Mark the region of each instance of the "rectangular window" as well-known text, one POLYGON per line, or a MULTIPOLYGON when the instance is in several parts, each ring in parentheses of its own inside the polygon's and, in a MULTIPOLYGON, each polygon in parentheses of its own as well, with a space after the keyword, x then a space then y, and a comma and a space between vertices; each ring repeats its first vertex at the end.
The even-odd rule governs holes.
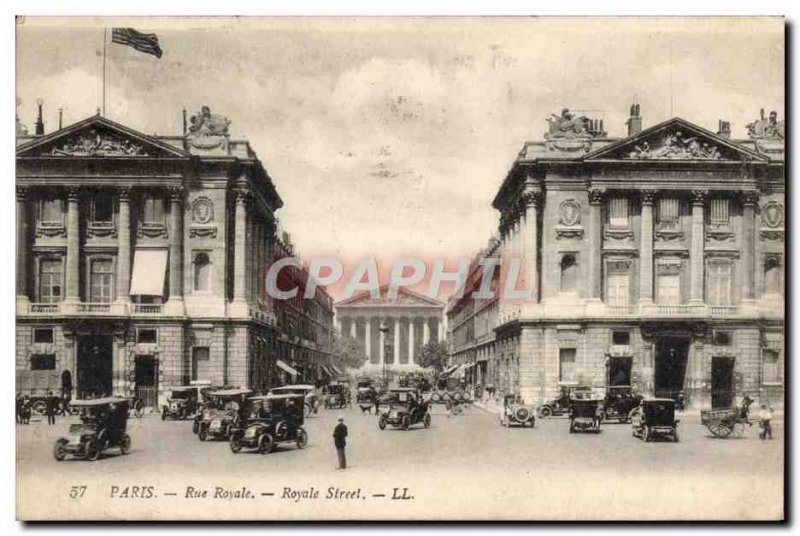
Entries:
POLYGON ((93 222, 104 223, 108 224, 113 222, 114 214, 114 199, 110 194, 104 193, 97 193, 92 197, 91 212, 91 219, 93 222))
POLYGON ((157 343, 157 330, 153 329, 137 329, 137 343, 153 344, 157 343))
POLYGON ((628 198, 613 198, 609 200, 609 225, 611 229, 625 230, 629 229, 628 198))
POLYGON ((39 286, 39 301, 43 303, 54 303, 62 300, 62 264, 61 259, 42 259, 40 263, 39 286))
POLYGON ((51 197, 46 199, 41 200, 40 205, 39 218, 39 222, 43 224, 63 224, 64 215, 63 202, 60 198, 51 197))
POLYGON ((54 342, 53 329, 39 328, 41 329, 34 329, 34 343, 43 343, 50 344, 54 342))
POLYGON ((657 300, 659 304, 666 305, 675 305, 680 304, 680 274, 662 274, 657 277, 658 285, 657 300))
POLYGON ((616 346, 628 346, 630 343, 630 331, 612 331, 612 344, 616 346))
POLYGON ((607 303, 611 306, 618 306, 623 307, 628 305, 630 292, 629 287, 629 276, 627 272, 609 272, 607 279, 607 303))
POLYGON ((680 226, 680 203, 678 198, 660 198, 658 201, 658 218, 659 228, 663 230, 678 230, 680 226))
POLYGON ((779 366, 779 353, 777 350, 769 349, 762 350, 762 383, 780 383, 779 366))
POLYGON ((559 381, 565 382, 574 381, 575 377, 576 353, 576 348, 561 348, 559 351, 559 362, 560 366, 559 371, 559 381))
POLYGON ((210 360, 210 353, 208 347, 192 347, 192 382, 201 379, 205 379, 210 360))
POLYGON ((90 262, 90 284, 89 301, 93 303, 107 303, 113 301, 113 263, 111 259, 95 259, 90 262))
POLYGON ((165 222, 165 201, 162 197, 151 197, 145 198, 143 205, 143 221, 145 224, 156 225, 163 225, 165 222))
POLYGON ((707 300, 710 305, 717 305, 722 306, 731 304, 731 286, 732 264, 728 262, 710 262, 708 266, 708 275, 707 279, 708 285, 708 293, 707 300))
POLYGON ((714 331, 713 340, 713 344, 716 346, 731 346, 732 336, 731 332, 725 331, 714 331))
POLYGON ((41 354, 37 355, 31 355, 31 370, 55 370, 55 355, 51 354, 41 354))
POLYGON ((727 226, 729 222, 729 200, 725 198, 712 198, 710 204, 710 224, 717 226, 727 226))

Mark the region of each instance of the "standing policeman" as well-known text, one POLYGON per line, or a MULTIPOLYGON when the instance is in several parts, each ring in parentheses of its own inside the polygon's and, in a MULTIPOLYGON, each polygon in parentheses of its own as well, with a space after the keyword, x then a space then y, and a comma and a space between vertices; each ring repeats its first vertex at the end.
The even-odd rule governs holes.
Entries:
POLYGON ((335 428, 333 434, 334 442, 338 457, 339 465, 338 469, 346 469, 346 461, 345 450, 347 433, 348 433, 347 427, 344 423, 344 418, 341 416, 338 417, 338 424, 335 428))

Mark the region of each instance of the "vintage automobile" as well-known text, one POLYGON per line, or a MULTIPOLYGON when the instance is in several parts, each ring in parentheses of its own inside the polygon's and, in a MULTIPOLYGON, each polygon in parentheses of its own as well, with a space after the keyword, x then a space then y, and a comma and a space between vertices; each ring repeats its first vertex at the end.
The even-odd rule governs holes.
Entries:
POLYGON ((569 412, 571 398, 583 396, 592 391, 590 386, 573 383, 564 382, 559 384, 560 388, 560 393, 558 397, 547 400, 539 406, 538 413, 540 418, 546 418, 552 416, 558 416, 566 414, 569 412))
POLYGON ((340 380, 329 383, 324 401, 324 407, 327 409, 343 409, 351 406, 351 401, 350 382, 346 380, 340 380))
POLYGON ((109 397, 89 400, 74 400, 70 404, 80 411, 81 424, 71 424, 69 430, 69 436, 60 438, 55 442, 53 454, 56 461, 62 461, 68 456, 96 461, 103 452, 111 448, 119 448, 122 454, 127 454, 131 448, 131 438, 126 432, 129 407, 129 401, 122 397, 109 397))
POLYGON ((643 398, 640 394, 636 393, 630 386, 614 386, 606 388, 606 393, 603 402, 603 420, 617 420, 621 423, 630 422, 633 413, 639 406, 643 398))
POLYGON ((179 386, 171 389, 170 395, 167 399, 167 404, 163 405, 161 415, 163 421, 169 418, 182 420, 195 415, 198 411, 200 405, 199 396, 201 388, 197 386, 179 386))
POLYGON ((580 396, 570 398, 569 411, 569 418, 570 422, 569 429, 570 434, 576 431, 593 431, 599 433, 602 420, 602 408, 600 399, 580 396))
POLYGON ((378 425, 381 430, 385 429, 387 424, 407 431, 412 424, 422 423, 426 429, 431 425, 431 418, 428 403, 423 400, 419 391, 412 388, 397 388, 388 390, 387 403, 379 404, 379 421, 378 425))
POLYGON ((236 425, 241 417, 245 399, 253 394, 251 390, 243 389, 225 389, 208 392, 207 397, 207 403, 202 410, 195 418, 193 429, 201 441, 211 438, 228 440, 230 430, 236 425))
POLYGON ((307 445, 308 439, 307 433, 303 427, 304 419, 304 394, 280 394, 255 397, 247 399, 247 416, 240 422, 240 426, 231 431, 229 443, 232 452, 236 453, 240 452, 242 448, 255 449, 262 454, 266 454, 272 451, 279 443, 292 442, 299 448, 303 448, 307 445))
POLYGON ((298 384, 294 385, 289 385, 270 389, 268 394, 299 394, 304 395, 305 407, 305 417, 307 418, 318 412, 319 401, 315 390, 315 386, 306 384, 298 384))
POLYGON ((514 425, 519 425, 523 427, 529 425, 533 428, 535 425, 535 412, 533 406, 524 404, 520 396, 513 394, 507 394, 504 398, 504 404, 502 413, 500 415, 500 424, 507 427, 514 425))
POLYGON ((631 423, 633 436, 638 437, 647 442, 656 437, 668 437, 675 442, 679 441, 678 425, 679 420, 675 418, 675 400, 664 398, 651 398, 642 400, 638 409, 632 416, 631 423))

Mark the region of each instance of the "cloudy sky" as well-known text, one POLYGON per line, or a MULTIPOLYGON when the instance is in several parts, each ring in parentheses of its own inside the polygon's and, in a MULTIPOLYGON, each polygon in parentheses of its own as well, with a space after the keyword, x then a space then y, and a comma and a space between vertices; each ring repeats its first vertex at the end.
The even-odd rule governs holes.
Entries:
POLYGON ((525 140, 540 139, 546 128, 545 117, 564 108, 602 111, 610 136, 622 135, 631 99, 638 96, 646 127, 676 115, 713 130, 721 118, 731 122, 734 136, 745 136, 745 124, 756 118, 761 107, 783 113, 783 21, 779 19, 537 19, 533 18, 403 19, 75 19, 65 20, 27 19, 18 25, 18 115, 32 128, 36 98, 44 98, 48 131, 57 126, 57 108, 62 107, 67 125, 94 113, 101 101, 103 26, 127 26, 158 34, 164 54, 160 60, 119 45, 107 46, 107 117, 147 133, 180 134, 182 108, 192 113, 205 104, 231 119, 233 135, 248 138, 273 179, 286 205, 278 214, 302 256, 333 255, 350 261, 372 254, 387 259, 400 254, 451 258, 473 254, 490 237, 498 219, 489 203, 525 140))

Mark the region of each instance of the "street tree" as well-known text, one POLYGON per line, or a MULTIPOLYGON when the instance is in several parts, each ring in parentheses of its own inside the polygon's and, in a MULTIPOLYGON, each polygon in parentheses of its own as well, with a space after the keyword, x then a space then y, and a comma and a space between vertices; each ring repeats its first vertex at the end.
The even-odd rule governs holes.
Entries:
POLYGON ((433 368, 438 373, 445 369, 447 365, 448 355, 446 343, 441 341, 431 341, 422 346, 419 363, 423 368, 433 368))
POLYGON ((345 335, 336 335, 333 346, 333 352, 334 358, 339 360, 344 367, 356 369, 364 365, 368 359, 363 346, 360 342, 353 338, 345 335))

